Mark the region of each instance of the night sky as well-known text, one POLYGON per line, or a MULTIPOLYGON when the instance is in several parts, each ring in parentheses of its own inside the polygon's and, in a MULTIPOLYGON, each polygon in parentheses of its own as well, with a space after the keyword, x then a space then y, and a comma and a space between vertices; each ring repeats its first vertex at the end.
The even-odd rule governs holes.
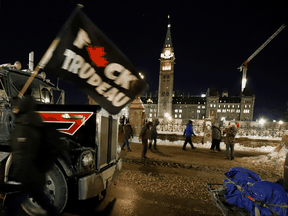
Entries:
MULTIPOLYGON (((155 92, 158 88, 159 80, 160 56, 167 31, 168 13, 171 18, 171 32, 176 60, 174 75, 174 91, 179 90, 196 96, 206 92, 208 87, 216 87, 220 94, 224 89, 228 90, 230 96, 236 95, 241 89, 241 81, 242 75, 237 68, 257 49, 284 23, 288 25, 288 0, 272 1, 236 0, 232 1, 210 0, 176 1, 95 1, 52 0, 32 1, 17 1, 0 0, 0 63, 13 63, 17 60, 21 62, 23 68, 27 68, 29 51, 35 51, 35 63, 36 65, 75 7, 77 2, 84 5, 83 10, 99 29, 118 46, 131 61, 139 71, 145 75, 145 79, 151 88, 147 91, 155 92)), ((254 119, 263 116, 267 118, 279 120, 285 115, 287 97, 288 59, 288 26, 281 32, 248 64, 247 85, 256 96, 254 114, 254 119)), ((64 82, 60 81, 59 87, 66 90, 66 98, 68 103, 86 103, 86 96, 64 82)), ((56 80, 51 76, 52 81, 56 80)))

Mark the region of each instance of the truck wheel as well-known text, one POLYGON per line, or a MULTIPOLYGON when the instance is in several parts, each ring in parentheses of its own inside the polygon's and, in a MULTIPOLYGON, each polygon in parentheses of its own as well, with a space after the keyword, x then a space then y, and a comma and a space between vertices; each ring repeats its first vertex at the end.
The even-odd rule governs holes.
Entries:
MULTIPOLYGON (((68 190, 67 183, 65 179, 65 177, 60 169, 57 165, 54 165, 53 169, 46 173, 46 179, 45 192, 49 197, 52 203, 62 212, 66 205, 68 197, 68 190)), ((32 216, 43 216, 47 215, 45 210, 42 209, 33 199, 34 198, 29 198, 23 203, 21 205, 24 211, 28 214, 32 216)))

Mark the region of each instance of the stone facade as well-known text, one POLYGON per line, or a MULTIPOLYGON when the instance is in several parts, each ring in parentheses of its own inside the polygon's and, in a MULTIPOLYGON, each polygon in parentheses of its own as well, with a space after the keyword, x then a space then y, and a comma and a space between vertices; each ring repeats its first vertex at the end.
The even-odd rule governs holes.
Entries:
MULTIPOLYGON (((171 117, 175 119, 181 119, 186 122, 188 119, 197 120, 208 118, 218 120, 222 120, 224 119, 228 121, 230 120, 239 121, 253 121, 254 106, 255 100, 255 95, 247 96, 244 95, 240 96, 220 97, 219 95, 211 96, 207 94, 203 97, 199 96, 193 96, 180 94, 174 96, 172 102, 171 117)), ((158 107, 157 98, 155 98, 155 94, 146 94, 141 97, 141 99, 144 105, 146 114, 146 118, 161 118, 158 114, 158 107)))
POLYGON ((139 136, 140 133, 143 126, 144 121, 145 117, 145 110, 143 105, 139 97, 137 97, 132 103, 130 106, 129 113, 129 121, 131 125, 133 131, 133 135, 135 136, 139 136))

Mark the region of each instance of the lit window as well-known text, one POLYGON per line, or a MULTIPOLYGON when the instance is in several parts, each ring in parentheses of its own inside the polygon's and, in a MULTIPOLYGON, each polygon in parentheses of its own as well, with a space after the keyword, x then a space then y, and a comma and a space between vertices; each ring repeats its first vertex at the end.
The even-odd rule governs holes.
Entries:
POLYGON ((251 105, 249 105, 249 108, 251 108, 251 105))
POLYGON ((175 118, 177 118, 177 114, 175 114, 175 118))
MULTIPOLYGON (((162 70, 171 70, 171 64, 169 63, 164 63, 163 68, 162 66, 162 70)), ((169 76, 166 77, 169 78, 169 76)), ((164 76, 164 78, 165 78, 165 77, 164 76)))
POLYGON ((223 100, 220 100, 220 104, 222 101, 223 100))
POLYGON ((235 109, 231 109, 231 113, 235 112, 235 109))
POLYGON ((202 106, 202 109, 205 109, 205 106, 202 106))
POLYGON ((238 108, 240 108, 240 105, 238 105, 238 108))
POLYGON ((151 112, 149 115, 150 119, 152 116, 151 112))
POLYGON ((237 108, 236 113, 240 113, 240 109, 238 109, 237 108))
POLYGON ((150 109, 150 112, 153 112, 153 109, 150 109))
POLYGON ((195 113, 194 109, 192 112, 193 113, 195 113))
POLYGON ((175 113, 178 113, 178 109, 175 109, 175 113))
POLYGON ((217 113, 221 113, 221 109, 217 109, 217 113))
POLYGON ((182 109, 179 109, 179 113, 182 113, 182 109))
POLYGON ((230 108, 230 105, 228 105, 228 108, 230 108))
POLYGON ((200 113, 200 110, 197 110, 197 113, 200 113))
POLYGON ((154 117, 156 117, 156 113, 155 112, 154 117))
POLYGON ((200 109, 200 106, 196 107, 199 109, 200 109))
POLYGON ((244 109, 244 113, 249 113, 251 111, 248 109, 244 109))
POLYGON ((230 112, 230 109, 227 109, 227 112, 230 112))
POLYGON ((247 105, 245 105, 245 108, 247 108, 247 105))
POLYGON ((197 103, 200 104, 200 102, 197 103))
POLYGON ((181 118, 181 114, 179 114, 179 118, 181 118))
POLYGON ((225 113, 226 113, 226 109, 222 109, 222 112, 225 113))
POLYGON ((210 108, 211 107, 214 105, 210 104, 210 108))
POLYGON ((225 107, 227 105, 224 105, 224 109, 225 107))
POLYGON ((157 109, 154 109, 154 112, 157 112, 157 109))
POLYGON ((220 108, 220 105, 217 106, 220 108))
POLYGON ((232 108, 234 108, 234 105, 232 105, 232 108))
POLYGON ((214 107, 216 107, 216 104, 214 104, 214 107))

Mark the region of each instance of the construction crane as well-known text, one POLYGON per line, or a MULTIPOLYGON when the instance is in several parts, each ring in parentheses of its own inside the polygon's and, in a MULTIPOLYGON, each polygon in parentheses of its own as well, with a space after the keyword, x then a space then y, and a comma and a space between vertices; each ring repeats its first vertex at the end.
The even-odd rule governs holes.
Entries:
POLYGON ((244 88, 246 87, 247 79, 246 74, 247 76, 247 66, 250 61, 272 40, 274 38, 285 28, 285 24, 283 24, 275 33, 260 46, 247 60, 242 63, 242 64, 239 68, 241 73, 243 70, 242 79, 242 85, 241 90, 243 93, 244 88))

